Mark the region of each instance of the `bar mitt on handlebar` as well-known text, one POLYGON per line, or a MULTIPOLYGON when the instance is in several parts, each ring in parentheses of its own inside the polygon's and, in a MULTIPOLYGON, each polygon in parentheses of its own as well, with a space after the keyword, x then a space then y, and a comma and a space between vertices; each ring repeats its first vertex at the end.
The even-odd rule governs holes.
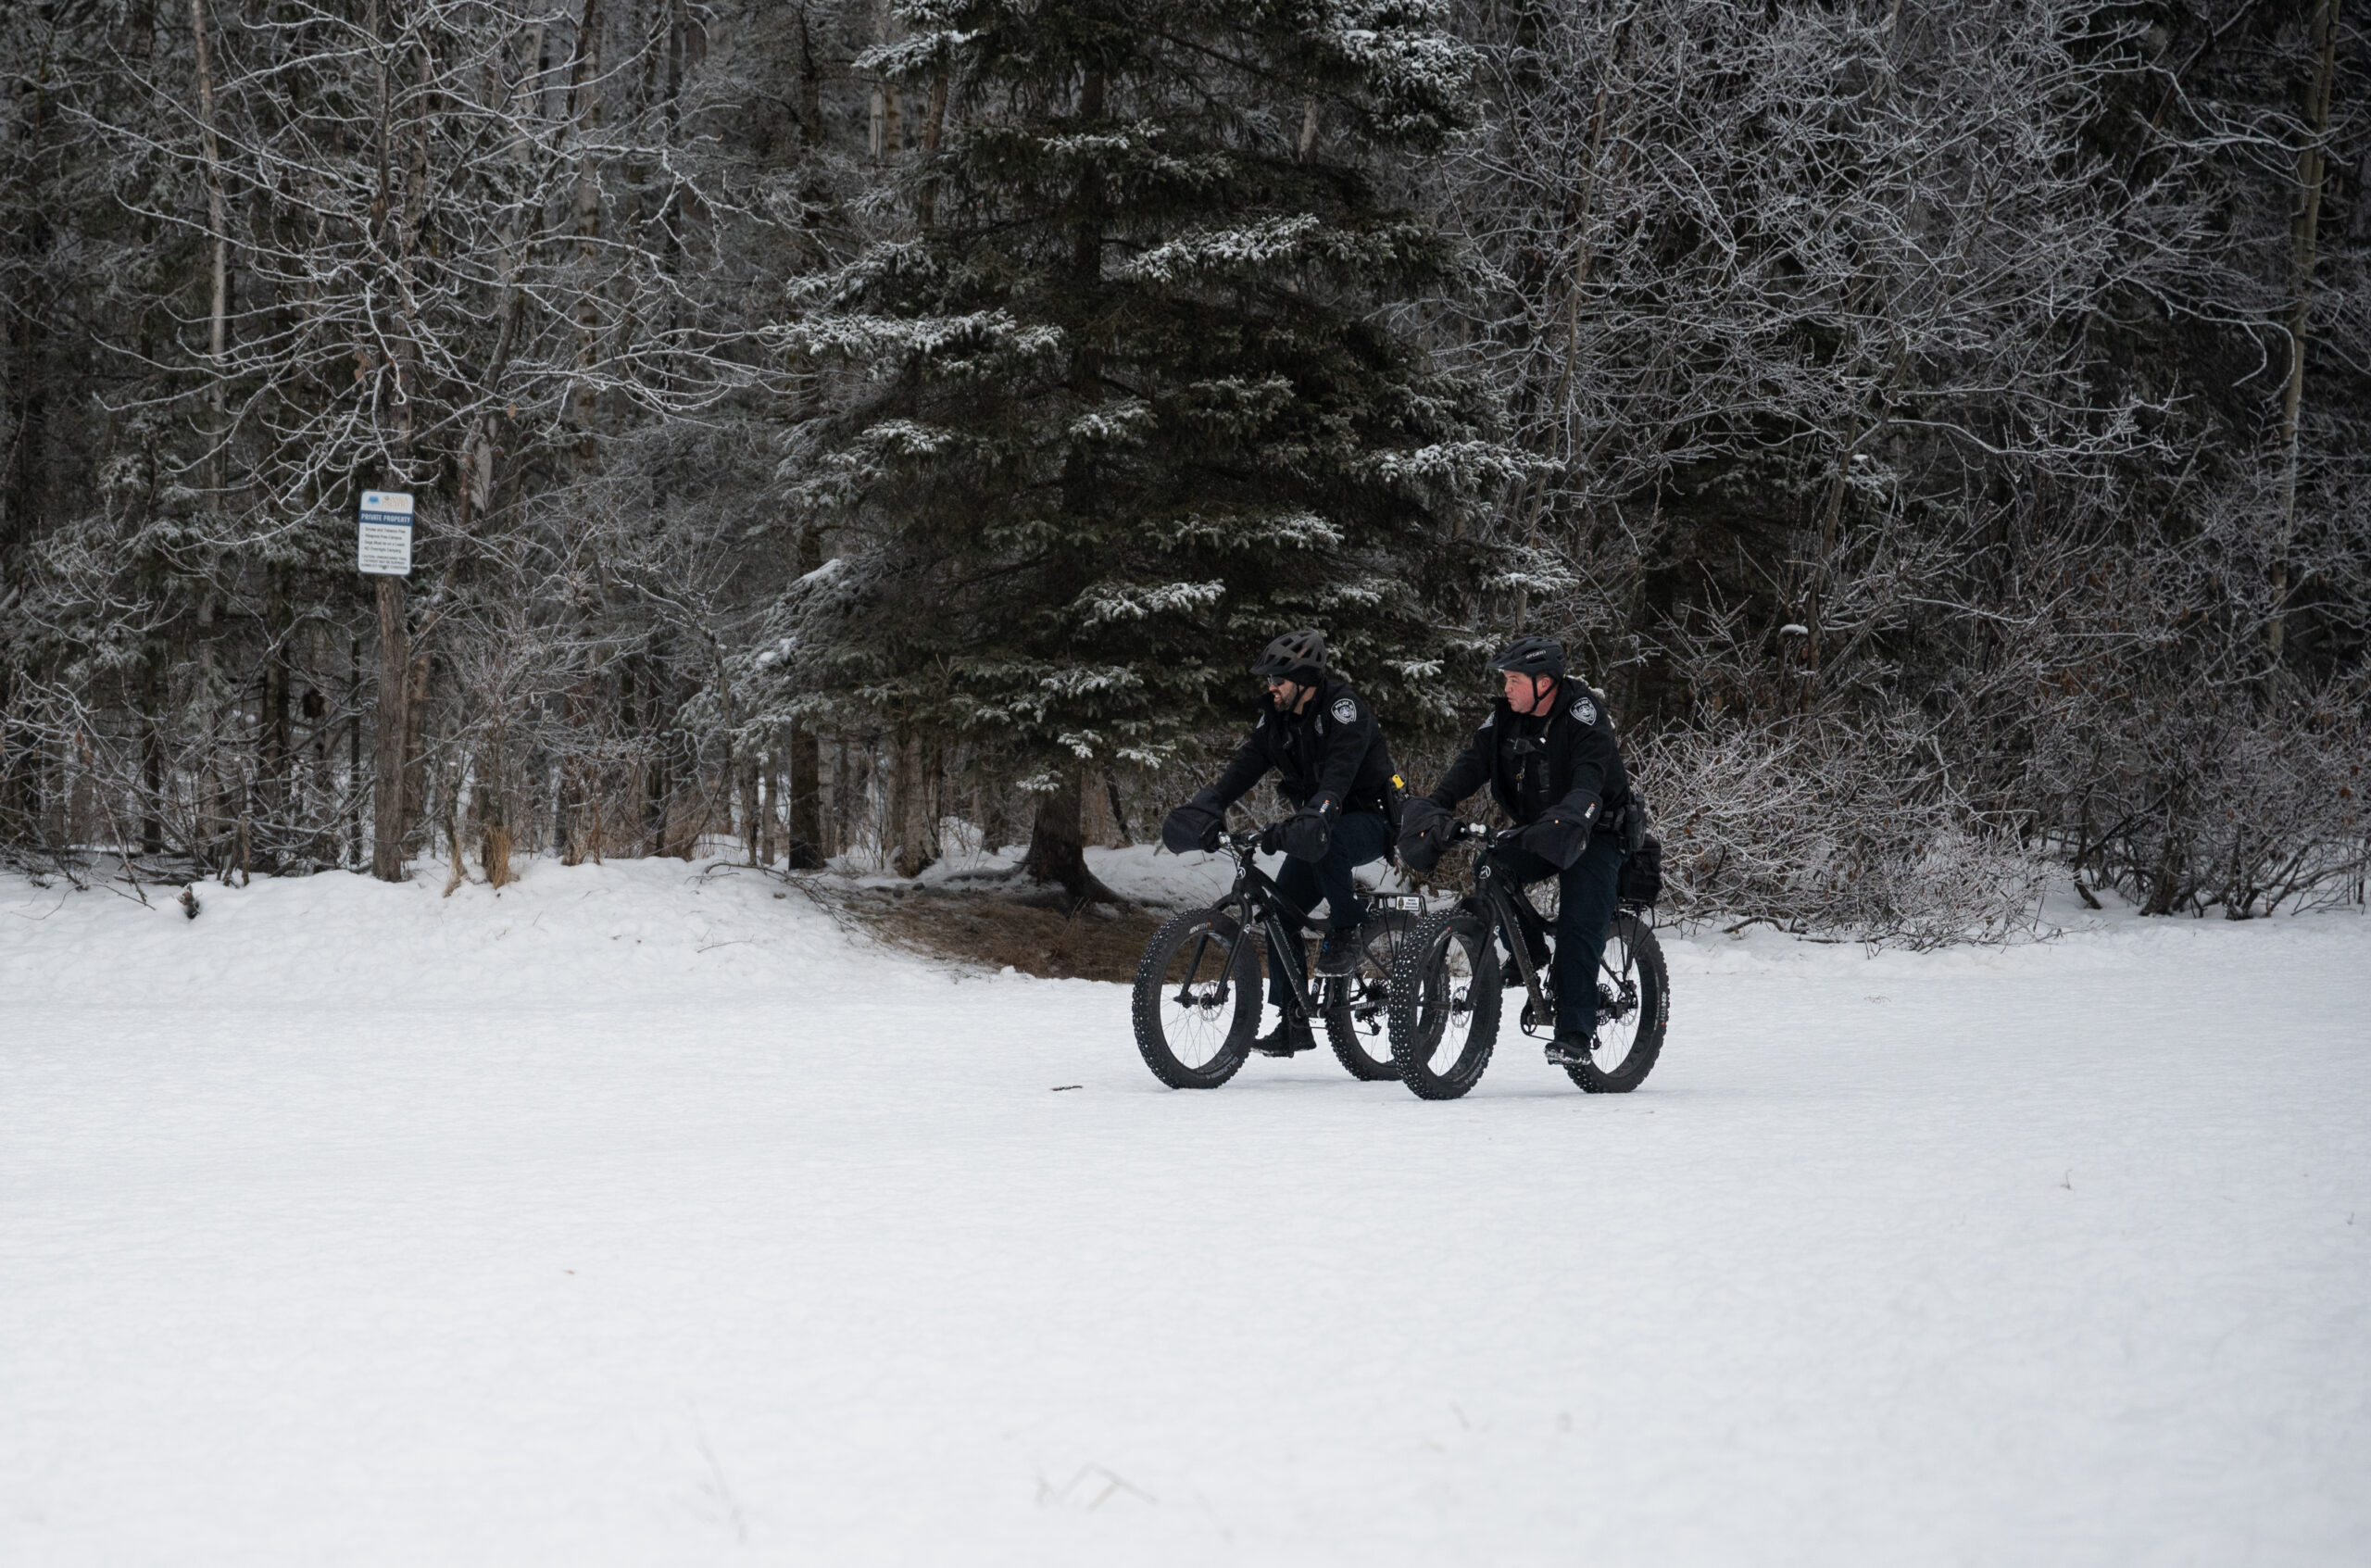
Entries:
POLYGON ((1218 849, 1223 828, 1224 806, 1217 801, 1214 793, 1207 789, 1171 812, 1163 822, 1161 843, 1173 853, 1181 855, 1194 851, 1211 852, 1218 849))
POLYGON ((1283 854, 1311 861, 1322 860, 1330 846, 1333 822, 1339 810, 1331 796, 1323 797, 1299 809, 1292 816, 1279 818, 1261 828, 1258 847, 1265 854, 1283 854))
POLYGON ((1323 859, 1329 849, 1335 823, 1340 813, 1340 803, 1332 794, 1321 794, 1300 809, 1283 824, 1280 847, 1287 854, 1301 859, 1313 862, 1323 859))
POLYGON ((1404 802, 1398 845, 1399 857, 1409 871, 1418 875, 1427 875, 1436 868, 1446 850, 1455 824, 1448 811, 1427 797, 1411 796, 1404 802))
POLYGON ((1577 812, 1561 805, 1550 809, 1540 820, 1520 830, 1517 843, 1562 872, 1579 859, 1587 845, 1597 811, 1596 802, 1592 801, 1577 812))

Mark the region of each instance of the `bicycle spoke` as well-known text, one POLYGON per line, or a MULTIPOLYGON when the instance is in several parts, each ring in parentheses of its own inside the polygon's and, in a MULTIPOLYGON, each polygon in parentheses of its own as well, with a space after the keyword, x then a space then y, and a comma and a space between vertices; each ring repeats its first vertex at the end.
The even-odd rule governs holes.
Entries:
POLYGON ((1188 949, 1180 951, 1163 985, 1162 1029, 1173 1053, 1184 1066, 1198 1070, 1212 1061, 1225 1047, 1232 1021, 1227 970, 1233 948, 1205 934, 1188 949))

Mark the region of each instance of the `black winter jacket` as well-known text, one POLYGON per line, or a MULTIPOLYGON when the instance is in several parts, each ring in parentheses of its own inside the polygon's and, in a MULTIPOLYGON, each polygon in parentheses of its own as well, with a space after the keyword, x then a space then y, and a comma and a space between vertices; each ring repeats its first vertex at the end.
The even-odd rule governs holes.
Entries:
POLYGON ((1194 803, 1222 810, 1244 795, 1272 769, 1280 773, 1279 791, 1297 808, 1311 806, 1329 795, 1343 812, 1379 811, 1397 822, 1394 769, 1379 724, 1371 708, 1348 685, 1327 678, 1299 713, 1286 713, 1268 706, 1241 746, 1211 785, 1197 796, 1194 803))
POLYGON ((1517 716, 1501 698, 1427 798, 1450 810, 1487 781, 1497 802, 1517 826, 1528 826, 1552 815, 1587 829, 1618 816, 1629 802, 1630 790, 1612 723, 1601 704, 1585 685, 1568 678, 1560 682, 1554 709, 1547 717, 1517 716))

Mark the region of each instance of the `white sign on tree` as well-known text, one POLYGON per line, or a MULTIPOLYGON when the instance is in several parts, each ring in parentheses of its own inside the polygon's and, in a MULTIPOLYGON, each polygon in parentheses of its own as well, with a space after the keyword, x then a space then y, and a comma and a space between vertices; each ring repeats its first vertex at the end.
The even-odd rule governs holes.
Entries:
POLYGON ((390 576, 408 576, 411 569, 414 500, 410 494, 366 490, 361 498, 358 546, 358 566, 361 573, 390 576))

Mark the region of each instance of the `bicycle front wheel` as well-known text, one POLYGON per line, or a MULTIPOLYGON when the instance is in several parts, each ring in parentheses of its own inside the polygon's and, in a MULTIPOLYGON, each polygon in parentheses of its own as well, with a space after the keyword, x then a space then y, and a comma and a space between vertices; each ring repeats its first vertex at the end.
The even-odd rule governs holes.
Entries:
POLYGON ((1575 1085, 1589 1093, 1628 1093, 1650 1073, 1662 1047, 1668 1018, 1669 996, 1667 968, 1653 931, 1632 911, 1619 911, 1610 924, 1604 952, 1597 977, 1598 1028, 1589 1062, 1565 1068, 1575 1085))
POLYGON ((1156 1077, 1173 1088, 1215 1088, 1229 1081, 1245 1060, 1261 1015, 1260 968, 1253 940, 1245 940, 1235 919, 1221 909, 1182 912, 1162 925, 1146 948, 1135 977, 1133 1002, 1134 1033, 1142 1057, 1156 1077))
POLYGON ((1469 911, 1461 909, 1433 913, 1417 922, 1401 947, 1391 992, 1389 1025, 1392 1052, 1402 1082, 1421 1098, 1446 1099, 1461 1097, 1477 1083, 1491 1057, 1499 1019, 1502 976, 1487 923, 1469 911))

